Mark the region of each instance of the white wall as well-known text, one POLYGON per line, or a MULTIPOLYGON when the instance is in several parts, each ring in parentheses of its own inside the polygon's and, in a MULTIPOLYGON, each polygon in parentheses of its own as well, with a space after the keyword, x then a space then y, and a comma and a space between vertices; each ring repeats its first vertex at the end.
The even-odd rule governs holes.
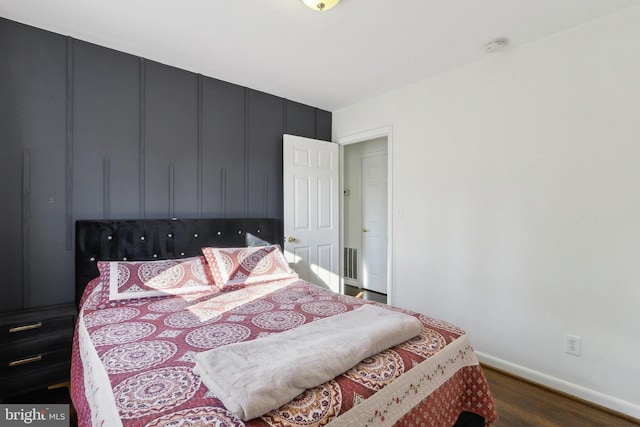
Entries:
POLYGON ((445 319, 465 328, 484 361, 640 418, 640 6, 516 49, 490 55, 484 60, 333 113, 333 140, 388 125, 393 126, 394 304, 445 319), (564 333, 582 336, 582 357, 564 354, 564 333))

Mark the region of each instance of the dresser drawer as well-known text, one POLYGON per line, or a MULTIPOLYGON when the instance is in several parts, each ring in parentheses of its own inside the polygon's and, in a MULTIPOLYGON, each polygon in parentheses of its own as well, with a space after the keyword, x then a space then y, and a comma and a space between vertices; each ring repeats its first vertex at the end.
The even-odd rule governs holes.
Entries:
POLYGON ((28 357, 16 360, 17 364, 9 365, 3 365, 0 369, 0 377, 2 377, 0 384, 0 396, 16 395, 36 389, 41 388, 45 388, 50 385, 66 381, 70 378, 70 365, 71 353, 70 349, 57 349, 57 350, 34 354, 28 357))
POLYGON ((71 345, 66 348, 62 348, 47 350, 37 353, 25 354, 18 358, 10 360, 0 366, 0 375, 4 378, 11 376, 18 376, 26 374, 32 371, 37 372, 66 361, 70 362, 71 354, 71 345))
POLYGON ((38 352, 42 349, 47 349, 66 346, 70 348, 73 335, 75 316, 65 316, 51 319, 43 319, 36 322, 19 322, 4 326, 0 335, 0 343, 3 348, 3 352, 2 363, 6 360, 38 352))
POLYGON ((68 380, 70 376, 70 364, 72 349, 72 344, 76 315, 75 304, 56 305, 0 314, 0 379, 0 398, 19 394, 68 380))

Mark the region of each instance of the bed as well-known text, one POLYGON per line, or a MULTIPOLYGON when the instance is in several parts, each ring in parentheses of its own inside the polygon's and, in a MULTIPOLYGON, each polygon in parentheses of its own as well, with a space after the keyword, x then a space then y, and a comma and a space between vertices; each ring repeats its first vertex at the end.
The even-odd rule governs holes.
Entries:
MULTIPOLYGON (((71 393, 80 426, 165 426, 190 425, 241 426, 366 426, 389 425, 414 426, 484 426, 497 420, 497 412, 485 378, 466 334, 454 325, 425 315, 332 292, 301 280, 283 263, 279 249, 283 242, 282 224, 276 219, 252 218, 244 219, 132 220, 76 221, 76 297, 80 308, 73 346, 71 393), (237 411, 225 395, 235 387, 226 387, 216 394, 204 374, 197 368, 207 354, 214 364, 223 350, 233 353, 237 347, 261 346, 296 333, 295 343, 302 345, 307 328, 328 325, 367 310, 398 317, 421 325, 416 336, 369 356, 323 383, 309 388, 265 412, 237 411), (135 279, 150 278, 147 282, 135 279)), ((262 390, 246 396, 244 404, 251 406, 280 392, 262 390)), ((272 376, 274 385, 287 376, 297 379, 312 367, 272 376)), ((274 351, 293 358, 299 351, 287 351, 286 346, 275 345, 274 351)), ((281 358, 275 353, 269 353, 274 361, 281 358)), ((321 339, 318 334, 306 339, 321 339)))

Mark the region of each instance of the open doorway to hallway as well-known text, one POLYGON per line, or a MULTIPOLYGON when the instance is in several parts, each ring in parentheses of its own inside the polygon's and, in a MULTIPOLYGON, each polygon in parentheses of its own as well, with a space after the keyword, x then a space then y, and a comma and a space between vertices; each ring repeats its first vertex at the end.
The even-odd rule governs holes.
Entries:
POLYGON ((388 136, 383 136, 344 145, 343 151, 343 169, 342 182, 343 194, 342 213, 343 235, 342 241, 343 257, 343 288, 345 294, 381 302, 387 302, 388 286, 388 227, 389 222, 388 213, 389 198, 388 183, 388 136))

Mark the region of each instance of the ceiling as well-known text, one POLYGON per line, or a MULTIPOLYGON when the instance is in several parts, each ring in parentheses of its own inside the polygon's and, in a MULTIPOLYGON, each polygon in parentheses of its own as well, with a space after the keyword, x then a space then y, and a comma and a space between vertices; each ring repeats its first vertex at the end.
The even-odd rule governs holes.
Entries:
POLYGON ((627 8, 640 5, 640 0, 345 0, 332 9, 321 13, 310 10, 299 0, 26 0, 0 0, 0 16, 37 27, 303 103, 332 111, 480 59, 490 55, 485 49, 486 43, 495 38, 508 38, 510 49, 627 8))

